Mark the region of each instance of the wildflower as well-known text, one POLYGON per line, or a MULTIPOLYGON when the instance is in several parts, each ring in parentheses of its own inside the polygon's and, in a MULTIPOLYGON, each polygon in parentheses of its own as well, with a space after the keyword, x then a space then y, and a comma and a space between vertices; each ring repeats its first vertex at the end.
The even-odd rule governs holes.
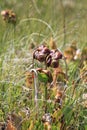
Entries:
POLYGON ((50 54, 47 56, 46 61, 46 65, 49 67, 50 66, 54 68, 57 68, 59 64, 59 59, 62 59, 62 54, 59 50, 55 49, 57 50, 51 50, 50 54))
POLYGON ((51 130, 52 119, 52 115, 51 117, 50 113, 45 113, 42 118, 42 122, 44 123, 44 128, 48 130, 51 130))
POLYGON ((11 10, 4 10, 0 12, 2 13, 1 14, 3 18, 3 20, 7 22, 8 23, 10 23, 15 24, 16 22, 16 17, 15 13, 11 10))
POLYGON ((74 60, 80 59, 81 57, 81 50, 79 48, 76 52, 76 55, 74 56, 74 60))
POLYGON ((49 67, 57 68, 59 64, 59 59, 62 59, 62 53, 57 49, 53 50, 49 50, 45 45, 43 45, 39 47, 34 51, 33 55, 33 59, 35 59, 41 62, 45 62, 46 66, 49 67))
POLYGON ((51 113, 45 113, 42 118, 42 121, 43 123, 48 122, 51 124, 52 122, 52 118, 50 114, 51 113))
POLYGON ((36 59, 41 62, 45 61, 45 60, 47 56, 50 52, 50 50, 44 45, 42 45, 36 49, 33 54, 33 58, 36 59))

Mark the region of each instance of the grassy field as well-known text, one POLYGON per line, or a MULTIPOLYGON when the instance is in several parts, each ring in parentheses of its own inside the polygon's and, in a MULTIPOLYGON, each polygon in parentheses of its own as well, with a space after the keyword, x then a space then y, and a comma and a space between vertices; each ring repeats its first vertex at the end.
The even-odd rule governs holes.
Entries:
POLYGON ((32 1, 24 0, 5 0, 0 2, 0 11, 8 9, 13 10, 16 15, 16 24, 9 23, 4 20, 0 14, 0 130, 46 130, 87 130, 87 104, 86 100, 87 94, 87 32, 87 0, 63 0, 61 3, 61 0, 48 0, 50 1, 42 0, 30 0, 32 1), (52 46, 56 42, 56 48, 60 49, 64 56, 68 55, 68 58, 66 59, 67 65, 65 63, 62 59, 59 60, 61 69, 59 68, 56 69, 51 66, 47 68, 51 73, 54 80, 55 74, 54 72, 59 72, 65 74, 65 78, 61 75, 57 75, 57 83, 61 82, 63 87, 66 87, 66 91, 63 91, 62 97, 59 96, 62 102, 55 101, 56 94, 58 94, 58 86, 54 84, 51 88, 48 82, 48 78, 46 74, 37 75, 36 78, 34 74, 34 79, 32 79, 32 75, 30 73, 32 69, 36 72, 37 67, 44 69, 46 68, 44 63, 35 60, 34 67, 32 62, 33 58, 33 53, 36 48, 44 43, 49 49, 53 49, 52 46), (34 100, 35 96, 35 83, 38 88, 38 97, 36 105, 34 100), (47 113, 48 115, 47 119, 43 122, 43 114, 45 117, 47 113), (80 50, 79 57, 77 55, 76 50, 80 50), (74 59, 76 55, 78 59, 74 59))

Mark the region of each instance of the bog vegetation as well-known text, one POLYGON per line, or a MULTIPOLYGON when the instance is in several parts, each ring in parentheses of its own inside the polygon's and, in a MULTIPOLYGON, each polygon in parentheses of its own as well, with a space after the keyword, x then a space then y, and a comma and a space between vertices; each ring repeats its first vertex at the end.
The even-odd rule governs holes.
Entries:
POLYGON ((27 0, 8 0, 10 1, 4 0, 6 1, 0 1, 0 13, 1 11, 0 20, 0 130, 87 130, 87 35, 87 23, 86 11, 87 0, 80 1, 82 0, 73 1, 75 0, 52 0, 48 1, 34 0, 29 1, 27 0))

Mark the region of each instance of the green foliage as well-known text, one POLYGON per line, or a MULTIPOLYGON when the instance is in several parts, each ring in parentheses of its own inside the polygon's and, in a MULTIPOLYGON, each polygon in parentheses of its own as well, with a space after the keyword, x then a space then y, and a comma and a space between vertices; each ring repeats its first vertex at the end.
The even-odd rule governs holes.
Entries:
POLYGON ((38 71, 38 79, 42 82, 47 83, 48 81, 48 76, 46 74, 42 73, 39 73, 38 71))

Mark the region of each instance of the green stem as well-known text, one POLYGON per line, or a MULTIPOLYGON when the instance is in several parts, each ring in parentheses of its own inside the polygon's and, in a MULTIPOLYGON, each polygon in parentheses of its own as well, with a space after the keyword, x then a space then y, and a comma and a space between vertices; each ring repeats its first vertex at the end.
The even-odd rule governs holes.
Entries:
POLYGON ((31 69, 30 73, 31 72, 34 72, 34 96, 35 94, 34 99, 35 103, 36 113, 38 113, 38 94, 37 81, 37 77, 38 75, 36 70, 35 69, 31 69))
POLYGON ((47 84, 45 82, 45 103, 44 101, 45 107, 45 114, 47 111, 47 84))

